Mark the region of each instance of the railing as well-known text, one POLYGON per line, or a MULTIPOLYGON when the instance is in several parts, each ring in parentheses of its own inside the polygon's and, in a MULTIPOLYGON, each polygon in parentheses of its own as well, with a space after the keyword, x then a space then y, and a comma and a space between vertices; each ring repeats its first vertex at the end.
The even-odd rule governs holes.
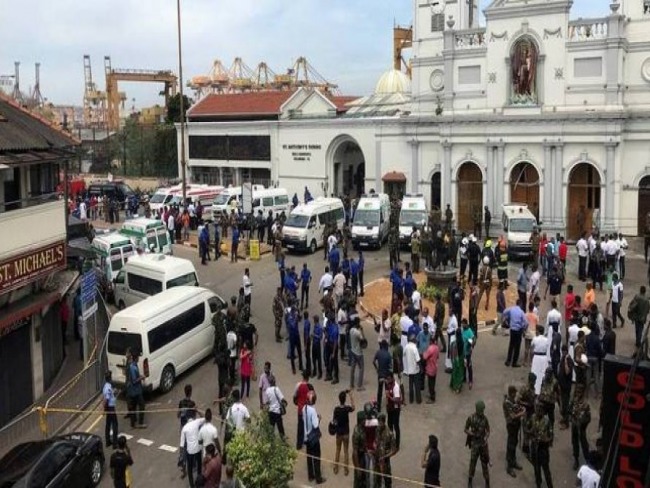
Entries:
POLYGON ((22 199, 0 202, 0 212, 4 212, 31 207, 59 200, 60 196, 58 192, 54 192, 50 193, 46 193, 22 199))
POLYGON ((569 22, 568 31, 568 39, 571 41, 586 41, 600 39, 604 39, 608 37, 608 24, 607 19, 604 18, 600 19, 581 19, 569 22))
POLYGON ((468 29, 454 32, 454 43, 455 49, 472 49, 485 46, 485 29, 468 29))

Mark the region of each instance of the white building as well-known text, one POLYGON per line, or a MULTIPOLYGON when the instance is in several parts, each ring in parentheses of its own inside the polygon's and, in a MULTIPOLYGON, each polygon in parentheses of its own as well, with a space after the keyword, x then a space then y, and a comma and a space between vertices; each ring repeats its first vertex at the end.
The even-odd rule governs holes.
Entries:
POLYGON ((231 95, 208 95, 188 111, 188 163, 193 180, 227 183, 265 179, 301 196, 306 184, 316 196, 322 192, 353 195, 372 188, 424 193, 434 206, 452 205, 460 230, 472 229, 472 214, 487 204, 497 220, 502 202, 526 201, 543 223, 543 229, 576 238, 579 233, 577 214, 584 212, 586 230, 594 220, 605 231, 619 230, 628 234, 644 233, 644 216, 650 209, 650 0, 626 0, 623 4, 613 3, 601 18, 570 20, 571 0, 496 0, 484 11, 487 26, 478 28, 476 0, 414 0, 412 82, 398 71, 384 74, 373 95, 352 101, 307 90, 231 95))

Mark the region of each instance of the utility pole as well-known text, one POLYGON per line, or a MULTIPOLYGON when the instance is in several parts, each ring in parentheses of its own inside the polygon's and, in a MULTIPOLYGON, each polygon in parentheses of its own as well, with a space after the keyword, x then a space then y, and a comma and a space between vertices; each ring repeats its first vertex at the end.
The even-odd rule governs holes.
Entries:
POLYGON ((180 108, 181 140, 181 171, 182 187, 183 205, 186 205, 186 171, 185 148, 185 119, 184 106, 183 83, 182 58, 181 25, 181 17, 180 0, 177 0, 177 21, 178 43, 179 84, 180 108))

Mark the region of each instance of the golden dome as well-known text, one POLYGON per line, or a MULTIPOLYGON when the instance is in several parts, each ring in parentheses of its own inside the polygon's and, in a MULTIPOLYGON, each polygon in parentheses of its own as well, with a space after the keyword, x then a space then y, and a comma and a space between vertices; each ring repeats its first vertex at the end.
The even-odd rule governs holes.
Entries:
POLYGON ((375 89, 375 94, 411 93, 411 82, 408 76, 404 73, 398 70, 393 69, 382 74, 377 83, 375 89))

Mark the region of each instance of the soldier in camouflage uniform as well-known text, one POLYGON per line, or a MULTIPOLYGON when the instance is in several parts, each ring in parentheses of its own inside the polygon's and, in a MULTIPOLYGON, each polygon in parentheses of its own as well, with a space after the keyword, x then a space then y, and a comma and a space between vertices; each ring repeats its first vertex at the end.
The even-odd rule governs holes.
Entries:
POLYGON ((573 469, 577 470, 579 466, 579 453, 581 447, 583 456, 586 460, 589 450, 589 445, 586 432, 591 419, 591 413, 589 404, 585 401, 584 394, 584 389, 582 393, 574 394, 570 408, 571 437, 574 461, 573 469))
POLYGON ((504 396, 503 409, 507 432, 507 445, 506 450, 507 472, 511 477, 516 478, 515 469, 520 470, 524 468, 516 462, 516 451, 521 425, 521 420, 525 414, 525 409, 516 402, 517 388, 513 385, 508 386, 508 393, 504 396))
POLYGON ((488 440, 490 433, 490 429, 488 420, 484 413, 485 407, 484 402, 479 400, 475 403, 476 412, 467 418, 465 426, 465 433, 467 437, 466 445, 471 449, 471 454, 469 472, 468 487, 472 488, 472 482, 475 472, 477 462, 480 457, 482 470, 486 488, 490 487, 489 476, 489 461, 488 440))
POLYGON ((366 440, 364 424, 365 424, 365 415, 364 411, 357 411, 357 423, 353 430, 352 439, 352 457, 354 468, 354 488, 366 488, 368 485, 368 473, 363 471, 366 467, 365 463, 366 455, 366 440))
POLYGON ((545 406, 538 402, 535 408, 535 412, 531 424, 531 440, 532 458, 537 488, 541 488, 542 480, 542 471, 548 488, 553 488, 552 479, 550 469, 550 448, 553 442, 553 428, 551 422, 545 414, 545 406))
POLYGON ((528 384, 521 387, 517 396, 517 403, 525 409, 526 409, 526 413, 522 427, 523 436, 524 438, 521 444, 521 451, 528 457, 530 457, 530 433, 531 421, 535 412, 535 381, 537 381, 537 375, 534 373, 528 373, 528 384))
POLYGON ((225 387, 228 376, 228 362, 229 354, 226 337, 227 333, 225 316, 221 310, 213 315, 212 322, 214 329, 214 342, 213 349, 214 361, 217 365, 218 369, 218 393, 220 398, 224 395, 225 387))
POLYGON ((282 294, 282 288, 278 287, 276 293, 276 295, 273 300, 272 311, 274 317, 274 321, 275 335, 276 342, 282 342, 282 338, 280 333, 283 319, 284 315, 284 310, 285 306, 282 294))
POLYGON ((381 488, 382 484, 387 488, 392 488, 392 480, 391 457, 395 455, 397 451, 395 436, 387 426, 386 421, 386 415, 382 413, 378 415, 377 445, 377 449, 375 453, 375 481, 374 488, 381 488))
POLYGON ((549 366, 546 370, 542 383, 539 397, 539 401, 544 409, 545 414, 548 416, 552 428, 554 428, 555 412, 555 403, 559 404, 560 394, 559 384, 553 373, 553 368, 549 366))
POLYGON ((390 269, 394 269, 394 267, 398 265, 399 261, 399 235, 398 228, 392 227, 389 230, 388 238, 390 269))

